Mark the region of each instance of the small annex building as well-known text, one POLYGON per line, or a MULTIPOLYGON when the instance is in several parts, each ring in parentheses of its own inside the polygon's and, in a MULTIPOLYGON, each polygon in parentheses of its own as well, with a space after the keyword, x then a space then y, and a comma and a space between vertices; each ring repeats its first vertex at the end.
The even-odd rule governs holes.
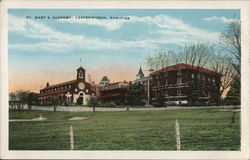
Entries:
POLYGON ((85 81, 85 70, 84 68, 80 66, 77 70, 77 72, 76 79, 56 84, 50 85, 48 81, 46 87, 40 90, 39 98, 39 102, 42 104, 47 104, 53 102, 54 99, 57 99, 58 103, 62 105, 73 104, 80 104, 86 105, 88 100, 91 96, 95 96, 95 92, 91 89, 91 87, 89 83, 85 81))

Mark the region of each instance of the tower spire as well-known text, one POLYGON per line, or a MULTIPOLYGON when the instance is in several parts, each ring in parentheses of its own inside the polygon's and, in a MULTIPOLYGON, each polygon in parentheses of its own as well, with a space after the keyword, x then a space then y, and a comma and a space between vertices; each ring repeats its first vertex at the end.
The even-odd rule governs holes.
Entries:
POLYGON ((140 79, 144 77, 144 74, 141 67, 141 63, 140 62, 140 66, 137 76, 136 74, 137 79, 140 79))
POLYGON ((80 68, 82 65, 81 62, 82 64, 82 59, 80 57, 80 68))

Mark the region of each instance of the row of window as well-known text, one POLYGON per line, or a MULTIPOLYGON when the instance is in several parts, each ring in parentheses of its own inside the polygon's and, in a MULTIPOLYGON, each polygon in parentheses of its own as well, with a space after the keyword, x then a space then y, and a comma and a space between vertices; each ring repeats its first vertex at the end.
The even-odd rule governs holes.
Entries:
MULTIPOLYGON (((177 84, 182 84, 182 78, 177 78, 177 84)), ((166 85, 169 84, 168 81, 168 79, 166 79, 165 82, 166 85)), ((160 81, 157 81, 157 86, 160 86, 160 81)))
MULTIPOLYGON (((165 77, 168 77, 168 71, 167 71, 161 74, 165 77)), ((180 75, 182 75, 182 71, 180 70, 178 70, 177 73, 178 77, 180 75)), ((159 79, 160 78, 160 74, 157 74, 156 77, 156 79, 159 79)))
POLYGON ((71 88, 71 85, 66 85, 64 86, 58 87, 45 90, 41 91, 41 93, 47 93, 60 90, 71 88))
POLYGON ((103 90, 107 90, 121 88, 125 88, 129 86, 128 84, 117 84, 113 85, 110 85, 103 87, 102 91, 103 90))
MULTIPOLYGON (((199 72, 197 75, 197 79, 200 80, 201 80, 205 81, 206 77, 205 79, 205 75, 201 75, 199 72)), ((215 82, 215 79, 213 78, 208 77, 207 79, 210 83, 210 81, 215 82)), ((164 78, 165 77, 168 77, 168 71, 167 71, 163 73, 164 78)), ((177 73, 178 77, 180 75, 182 75, 182 71, 180 70, 178 70, 177 73)), ((156 77, 156 79, 159 79, 160 78, 160 74, 157 74, 156 77)), ((191 77, 193 80, 195 78, 195 74, 192 74, 191 77)), ((178 81, 177 79, 177 83, 178 85, 178 81)))
MULTIPOLYGON (((182 84, 182 78, 177 78, 177 83, 175 84, 182 84)), ((211 78, 208 78, 208 82, 211 83, 211 82, 215 83, 215 79, 213 78, 209 79, 211 78)), ((157 86, 160 86, 160 81, 157 81, 157 86)), ((165 82, 166 86, 168 83, 168 79, 166 79, 165 82)), ((193 79, 193 75, 192 73, 192 77, 193 79)), ((203 81, 206 79, 202 79, 203 81)), ((198 80, 200 80, 199 77, 198 80)), ((203 76, 203 78, 204 78, 204 77, 203 76)))
MULTIPOLYGON (((205 75, 197 74, 197 79, 200 80, 205 81, 206 80, 205 75)), ((209 82, 215 82, 215 78, 212 78, 208 77, 207 80, 209 82)), ((191 77, 193 80, 195 78, 195 74, 192 74, 191 77)))
MULTIPOLYGON (((178 95, 182 95, 182 90, 178 89, 180 90, 176 90, 176 94, 178 95)), ((165 96, 168 96, 168 91, 166 91, 162 94, 165 96)), ((211 95, 210 91, 209 93, 208 91, 207 96, 210 97, 211 95)), ((157 96, 157 92, 155 92, 156 98, 157 96)), ((204 92, 203 90, 203 94, 207 94, 204 92)))

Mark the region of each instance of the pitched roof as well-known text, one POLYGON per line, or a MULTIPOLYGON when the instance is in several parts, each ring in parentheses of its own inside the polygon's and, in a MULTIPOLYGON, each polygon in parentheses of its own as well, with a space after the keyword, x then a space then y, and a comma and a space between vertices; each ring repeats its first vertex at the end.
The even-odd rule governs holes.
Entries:
POLYGON ((85 70, 81 65, 77 70, 85 70))
POLYGON ((59 90, 45 93, 40 93, 39 96, 45 96, 58 94, 68 92, 66 91, 70 91, 70 89, 61 89, 63 90, 59 90))
POLYGON ((162 72, 173 70, 185 69, 198 70, 202 72, 210 73, 212 74, 216 74, 220 75, 220 74, 211 70, 204 68, 188 64, 185 64, 181 63, 183 64, 178 64, 170 66, 168 66, 164 68, 163 68, 151 73, 150 75, 151 75, 162 72))
POLYGON ((140 66, 140 68, 137 75, 141 75, 144 76, 144 74, 141 68, 140 66))
POLYGON ((72 84, 77 80, 70 80, 72 81, 68 81, 56 84, 52 85, 51 85, 42 89, 43 90, 50 89, 51 88, 60 87, 66 85, 72 84))

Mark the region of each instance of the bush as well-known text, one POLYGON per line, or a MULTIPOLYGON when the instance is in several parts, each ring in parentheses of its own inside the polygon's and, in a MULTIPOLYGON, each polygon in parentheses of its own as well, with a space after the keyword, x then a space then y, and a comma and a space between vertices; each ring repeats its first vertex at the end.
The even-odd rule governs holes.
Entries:
POLYGON ((132 99, 126 103, 126 105, 137 106, 144 106, 146 103, 141 99, 132 99))
POLYGON ((112 107, 112 108, 116 107, 116 104, 111 102, 112 103, 101 103, 97 106, 102 107, 112 107))
POLYGON ((94 107, 98 106, 99 105, 95 98, 93 97, 89 97, 91 98, 87 100, 87 106, 94 107))

